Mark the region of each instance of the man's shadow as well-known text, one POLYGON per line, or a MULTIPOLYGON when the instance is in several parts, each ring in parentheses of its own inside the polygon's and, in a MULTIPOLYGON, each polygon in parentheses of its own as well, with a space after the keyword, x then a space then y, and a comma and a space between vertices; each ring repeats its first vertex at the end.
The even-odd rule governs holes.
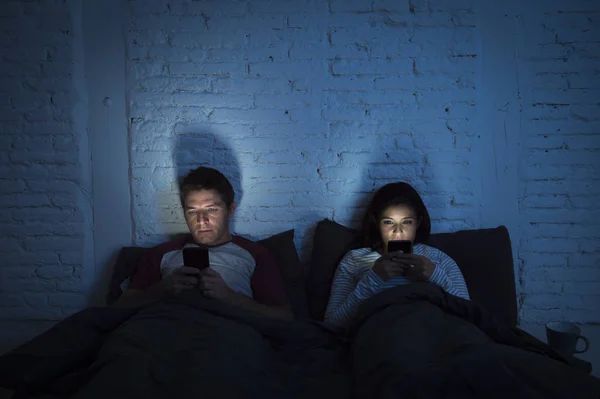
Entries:
MULTIPOLYGON (((152 180, 153 185, 151 189, 155 190, 153 199, 149 204, 144 216, 156 222, 152 227, 152 235, 146 236, 147 241, 138 245, 147 247, 158 244, 188 232, 180 199, 179 190, 179 184, 184 176, 192 170, 200 166, 214 167, 224 174, 232 184, 235 194, 235 200, 239 205, 242 201, 243 195, 241 177, 241 171, 238 159, 228 141, 209 128, 195 125, 176 125, 173 130, 170 145, 171 150, 170 159, 163 164, 168 166, 154 172, 157 176, 144 176, 152 180)), ((120 247, 112 258, 105 277, 101 278, 96 284, 94 298, 95 303, 105 303, 115 271, 114 266, 120 251, 120 247)))
MULTIPOLYGON (((221 136, 209 127, 198 125, 177 125, 174 129, 172 152, 172 158, 175 169, 177 186, 176 190, 179 196, 179 185, 186 174, 200 166, 215 168, 225 175, 232 185, 235 193, 235 201, 239 208, 242 203, 243 197, 242 177, 240 164, 235 152, 227 139, 221 136)), ((173 204, 175 209, 179 209, 183 218, 183 211, 180 204, 173 204)), ((186 232, 187 228, 183 222, 181 232, 186 232)))

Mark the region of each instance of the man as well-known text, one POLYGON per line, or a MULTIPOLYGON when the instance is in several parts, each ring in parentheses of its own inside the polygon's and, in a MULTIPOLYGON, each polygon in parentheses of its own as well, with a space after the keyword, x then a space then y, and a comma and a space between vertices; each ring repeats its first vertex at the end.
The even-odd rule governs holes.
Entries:
POLYGON ((284 319, 293 319, 292 313, 286 296, 280 271, 274 259, 265 248, 251 241, 231 234, 229 230, 229 222, 236 208, 233 187, 226 177, 215 169, 200 166, 185 176, 180 186, 180 196, 185 218, 190 234, 152 248, 143 256, 132 277, 130 285, 116 304, 121 305, 146 300, 150 300, 192 289, 200 289, 205 296, 212 298, 268 316, 284 319), (183 266, 182 248, 198 246, 209 247, 210 267, 200 270, 196 268, 183 266))

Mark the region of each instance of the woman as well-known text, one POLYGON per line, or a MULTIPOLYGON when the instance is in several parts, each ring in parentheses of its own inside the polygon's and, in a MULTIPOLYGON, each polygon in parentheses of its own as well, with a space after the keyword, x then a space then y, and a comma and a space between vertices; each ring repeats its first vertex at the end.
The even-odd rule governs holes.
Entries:
POLYGON ((331 293, 325 316, 325 322, 342 327, 347 327, 362 302, 374 295, 388 288, 417 281, 428 281, 438 285, 450 294, 470 300, 466 284, 458 265, 447 255, 438 249, 422 244, 428 239, 431 227, 429 214, 420 196, 412 186, 406 183, 399 182, 385 185, 375 195, 369 205, 362 223, 362 237, 365 247, 348 252, 340 262, 333 281, 331 293), (391 240, 410 240, 413 244, 413 254, 398 252, 387 253, 387 243, 391 240))

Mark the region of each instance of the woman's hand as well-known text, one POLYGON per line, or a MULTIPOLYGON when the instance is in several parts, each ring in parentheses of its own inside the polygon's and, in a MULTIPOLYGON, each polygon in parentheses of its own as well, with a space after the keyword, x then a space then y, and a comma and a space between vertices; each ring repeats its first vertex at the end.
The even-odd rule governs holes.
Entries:
POLYGON ((394 252, 383 255, 378 259, 375 262, 372 269, 382 280, 387 281, 392 278, 398 276, 403 276, 407 270, 404 269, 411 267, 392 259, 396 255, 400 252, 394 252))
POLYGON ((394 252, 390 258, 394 263, 402 265, 401 271, 402 269, 404 272, 403 276, 409 279, 420 281, 427 281, 432 275, 436 266, 425 256, 413 254, 408 254, 400 252, 394 252))
POLYGON ((426 256, 411 254, 406 254, 400 251, 396 251, 382 256, 374 263, 373 270, 382 280, 387 281, 393 277, 402 276, 408 279, 419 281, 427 281, 431 276, 436 267, 426 256))

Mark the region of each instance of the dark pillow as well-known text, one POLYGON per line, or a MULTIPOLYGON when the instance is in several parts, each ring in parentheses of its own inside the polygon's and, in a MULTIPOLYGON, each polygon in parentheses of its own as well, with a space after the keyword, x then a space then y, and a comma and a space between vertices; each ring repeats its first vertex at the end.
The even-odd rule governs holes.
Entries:
MULTIPOLYGON (((428 244, 445 252, 457 262, 464 276, 469 289, 471 299, 492 313, 500 320, 512 326, 516 325, 517 317, 516 294, 511 247, 507 229, 503 227, 492 229, 468 230, 454 233, 432 234, 428 244)), ((348 250, 357 248, 356 231, 325 218, 317 224, 314 238, 313 249, 307 292, 312 317, 318 320, 323 320, 330 293, 331 285, 338 263, 348 250)))
POLYGON ((280 268, 287 292, 295 317, 303 319, 309 317, 308 302, 300 260, 294 242, 294 230, 293 229, 274 235, 257 242, 265 247, 273 256, 276 260, 280 268))
MULTIPOLYGON (((298 318, 305 318, 309 316, 308 307, 308 302, 302 275, 302 270, 297 251, 294 242, 294 230, 288 230, 257 242, 265 247, 274 257, 280 268, 286 289, 294 314, 298 318)), ((132 275, 142 256, 149 248, 139 247, 123 247, 118 254, 111 278, 107 300, 108 305, 112 303, 122 294, 121 284, 132 275)))
POLYGON ((511 326, 516 326, 517 320, 517 304, 513 257, 509 233, 506 227, 501 226, 496 228, 458 231, 453 233, 441 233, 431 235, 428 244, 441 250, 450 256, 459 266, 467 284, 472 301, 476 302, 489 311, 499 319, 511 326))
POLYGON ((323 320, 329 298, 332 281, 338 264, 342 258, 355 244, 355 231, 328 219, 324 219, 317 223, 316 229, 314 234, 310 268, 307 283, 307 289, 310 312, 311 317, 317 320, 323 320))
POLYGON ((122 247, 118 253, 112 273, 106 300, 109 305, 116 301, 121 296, 122 292, 121 286, 123 282, 132 276, 135 268, 141 259, 143 255, 149 248, 141 247, 122 247))

